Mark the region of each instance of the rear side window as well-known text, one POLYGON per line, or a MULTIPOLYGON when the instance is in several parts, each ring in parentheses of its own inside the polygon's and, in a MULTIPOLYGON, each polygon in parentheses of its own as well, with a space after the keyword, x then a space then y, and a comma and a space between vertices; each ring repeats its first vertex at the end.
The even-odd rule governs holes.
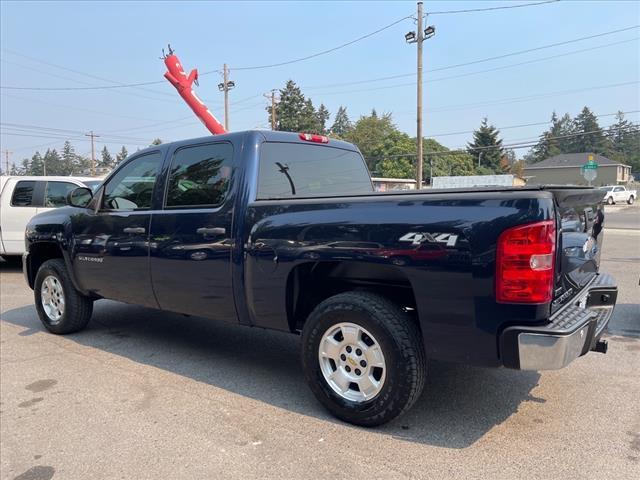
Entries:
POLYGON ((78 187, 77 185, 67 182, 47 182, 44 204, 45 207, 58 207, 66 205, 66 198, 68 193, 78 187))
POLYGON ((356 152, 332 147, 307 144, 283 143, 264 143, 261 152, 258 185, 258 199, 273 199, 303 197, 314 197, 368 193, 374 192, 363 158, 356 152))
POLYGON ((222 204, 230 185, 232 168, 231 167, 233 148, 230 143, 220 143, 181 148, 175 153, 172 161, 167 190, 166 207, 216 207, 222 204))
POLYGON ((34 191, 36 183, 35 181, 19 181, 17 183, 12 196, 11 203, 12 206, 34 206, 33 201, 34 191))

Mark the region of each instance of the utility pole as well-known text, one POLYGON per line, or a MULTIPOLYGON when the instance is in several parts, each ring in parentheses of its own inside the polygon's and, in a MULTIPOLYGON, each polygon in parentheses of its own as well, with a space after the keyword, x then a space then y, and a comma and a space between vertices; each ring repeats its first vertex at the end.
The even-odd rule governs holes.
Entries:
POLYGON ((6 166, 5 175, 9 176, 8 175, 10 174, 9 165, 9 156, 14 152, 11 152, 7 150, 5 150, 5 164, 6 166))
POLYGON ((90 132, 90 133, 84 135, 91 138, 91 175, 95 177, 95 157, 94 138, 96 138, 100 136, 93 133, 95 132, 91 131, 90 132))
POLYGON ((229 70, 226 62, 223 66, 223 82, 218 85, 219 90, 224 92, 224 126, 227 131, 229 130, 229 111, 228 94, 229 90, 235 87, 235 83, 233 81, 229 81, 229 70))
POLYGON ((422 26, 423 24, 423 3, 418 1, 417 6, 417 183, 418 189, 422 189, 423 163, 423 126, 422 122, 423 106, 422 86, 423 63, 423 44, 424 38, 422 26))
POLYGON ((271 130, 276 130, 277 121, 276 116, 276 93, 277 89, 272 89, 269 94, 263 94, 266 98, 271 100, 271 130))
POLYGON ((423 19, 424 15, 423 8, 423 1, 417 2, 417 32, 412 31, 405 34, 405 39, 407 43, 417 43, 417 115, 416 119, 417 133, 417 151, 416 172, 417 188, 422 188, 423 158, 423 94, 423 41, 435 35, 435 26, 427 26, 423 31, 423 19))

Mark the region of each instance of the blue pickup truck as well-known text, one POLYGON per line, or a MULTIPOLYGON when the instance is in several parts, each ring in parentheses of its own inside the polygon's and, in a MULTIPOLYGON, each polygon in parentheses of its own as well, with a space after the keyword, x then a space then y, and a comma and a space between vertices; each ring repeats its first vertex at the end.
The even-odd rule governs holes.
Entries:
POLYGON ((35 216, 26 229, 25 277, 34 292, 36 309, 45 327, 56 335, 77 332, 89 323, 94 301, 105 298, 190 315, 301 334, 302 365, 307 382, 319 401, 338 418, 363 426, 381 425, 406 411, 422 393, 428 358, 483 366, 533 370, 561 368, 588 351, 606 352, 607 343, 601 337, 616 303, 617 287, 611 276, 599 272, 604 220, 601 191, 580 187, 540 187, 433 190, 375 193, 363 158, 354 145, 318 135, 260 131, 247 131, 153 146, 129 157, 94 191, 80 187, 69 194, 66 207, 35 216))

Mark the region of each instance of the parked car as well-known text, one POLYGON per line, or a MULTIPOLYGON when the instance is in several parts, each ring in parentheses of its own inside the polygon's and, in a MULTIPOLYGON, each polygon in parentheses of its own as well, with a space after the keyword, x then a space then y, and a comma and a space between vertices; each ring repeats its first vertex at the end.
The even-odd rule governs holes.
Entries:
POLYGON ((18 261, 24 251, 24 234, 27 223, 35 214, 66 205, 66 195, 78 186, 95 187, 102 181, 94 178, 59 176, 0 176, 0 256, 9 261, 18 261))
POLYGON ((119 165, 96 192, 81 187, 67 197, 71 206, 36 215, 27 226, 24 271, 41 321, 51 333, 65 334, 82 330, 91 318, 94 300, 106 298, 168 311, 301 334, 303 375, 318 400, 338 418, 361 426, 381 425, 406 411, 419 397, 425 384, 427 358, 485 366, 529 370, 558 369, 590 351, 606 352, 606 341, 600 340, 618 296, 614 278, 598 271, 604 231, 595 231, 603 192, 589 187, 490 187, 471 189, 374 192, 365 162, 356 146, 317 135, 252 130, 160 145, 138 152, 119 165), (565 248, 564 218, 571 219, 569 246, 565 248))
POLYGON ((629 205, 633 204, 637 196, 636 190, 627 190, 625 186, 602 186, 604 187, 599 187, 599 189, 606 192, 602 201, 610 205, 617 203, 627 202, 629 205))

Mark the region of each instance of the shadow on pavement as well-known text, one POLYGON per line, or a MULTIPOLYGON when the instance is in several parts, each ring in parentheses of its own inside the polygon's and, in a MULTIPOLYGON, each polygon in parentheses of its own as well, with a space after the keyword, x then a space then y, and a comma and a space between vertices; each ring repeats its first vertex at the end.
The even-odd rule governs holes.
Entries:
MULTIPOLYGON (((287 333, 268 331, 168 313, 104 300, 96 302, 93 319, 85 331, 64 338, 174 373, 285 409, 329 421, 336 422, 317 402, 304 382, 299 360, 299 337, 287 333)), ((530 391, 537 386, 540 375, 536 372, 522 372, 503 369, 485 369, 430 361, 427 384, 423 396, 405 416, 376 430, 404 440, 449 448, 466 448, 474 443, 493 427, 503 422, 517 411, 522 402, 530 401, 542 403, 546 400, 532 396, 530 391)), ((4 312, 2 320, 24 328, 23 336, 45 331, 31 305, 4 312)))

